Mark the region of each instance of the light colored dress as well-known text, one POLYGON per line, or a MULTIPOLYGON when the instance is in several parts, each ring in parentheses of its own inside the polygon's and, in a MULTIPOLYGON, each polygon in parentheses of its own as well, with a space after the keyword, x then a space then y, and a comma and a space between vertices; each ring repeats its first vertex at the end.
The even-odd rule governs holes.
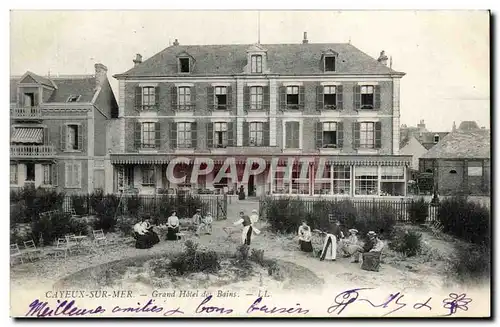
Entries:
POLYGON ((329 260, 331 261, 336 260, 337 248, 337 240, 335 235, 331 234, 326 234, 321 255, 320 258, 321 261, 325 260, 329 260))

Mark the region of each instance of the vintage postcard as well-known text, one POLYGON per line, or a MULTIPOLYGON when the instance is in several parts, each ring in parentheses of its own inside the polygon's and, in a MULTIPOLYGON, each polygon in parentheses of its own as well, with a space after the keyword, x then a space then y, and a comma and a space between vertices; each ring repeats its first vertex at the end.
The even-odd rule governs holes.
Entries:
POLYGON ((10 313, 12 317, 46 318, 135 317, 171 318, 268 317, 388 318, 393 317, 491 317, 491 270, 490 13, 486 11, 15 11, 11 11, 10 138, 10 313))

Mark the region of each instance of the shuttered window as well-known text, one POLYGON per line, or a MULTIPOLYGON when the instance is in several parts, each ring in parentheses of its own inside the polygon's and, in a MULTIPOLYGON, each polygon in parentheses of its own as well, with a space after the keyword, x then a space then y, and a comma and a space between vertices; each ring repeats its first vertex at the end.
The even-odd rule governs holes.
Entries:
POLYGON ((250 87, 250 109, 258 110, 263 109, 263 87, 261 86, 252 86, 254 87, 250 87))
POLYGON ((18 182, 18 165, 16 164, 11 164, 10 167, 10 184, 17 184, 18 182))
POLYGON ((298 122, 286 122, 285 127, 285 134, 286 138, 285 143, 285 148, 294 149, 298 149, 300 146, 300 123, 298 122))
POLYGON ((142 169, 142 184, 145 185, 155 185, 155 170, 154 166, 143 166, 142 169))
POLYGON ((263 123, 261 122, 253 122, 249 123, 249 146, 262 146, 264 142, 263 131, 263 123))
POLYGON ((217 148, 223 148, 227 147, 228 143, 228 124, 224 122, 216 122, 218 123, 214 123, 214 134, 213 138, 214 146, 217 148))
POLYGON ((81 163, 77 163, 67 162, 65 164, 65 187, 68 188, 81 188, 81 163))
POLYGON ((177 123, 177 148, 191 148, 192 146, 192 123, 188 122, 179 122, 181 123, 177 123))
POLYGON ((262 73, 262 55, 252 55, 251 58, 251 73, 262 73))
POLYGON ((142 123, 142 142, 141 147, 144 148, 155 148, 155 123, 153 122, 145 122, 147 123, 142 123))

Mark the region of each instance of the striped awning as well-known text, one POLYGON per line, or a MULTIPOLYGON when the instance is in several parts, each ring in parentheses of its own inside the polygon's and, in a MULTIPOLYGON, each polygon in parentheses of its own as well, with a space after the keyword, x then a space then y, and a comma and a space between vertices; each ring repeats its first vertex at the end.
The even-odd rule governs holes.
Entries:
POLYGON ((16 143, 33 143, 42 144, 43 142, 43 129, 41 128, 16 128, 11 138, 11 142, 16 143))

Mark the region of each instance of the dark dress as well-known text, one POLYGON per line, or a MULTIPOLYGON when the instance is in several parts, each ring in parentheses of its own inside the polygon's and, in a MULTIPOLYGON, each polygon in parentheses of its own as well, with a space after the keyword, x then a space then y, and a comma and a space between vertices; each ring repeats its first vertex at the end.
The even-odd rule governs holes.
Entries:
POLYGON ((135 248, 140 249, 148 249, 152 247, 153 247, 153 243, 151 241, 150 235, 149 237, 148 234, 141 235, 137 233, 134 233, 134 238, 136 239, 135 248))
POLYGON ((152 245, 158 244, 160 241, 158 234, 152 230, 152 228, 148 230, 146 234, 149 238, 152 245))
POLYGON ((310 241, 306 241, 300 240, 299 242, 301 251, 306 252, 313 252, 312 242, 310 241))
POLYGON ((171 240, 178 240, 178 238, 177 234, 179 231, 179 226, 175 226, 177 227, 168 227, 167 230, 166 240, 170 241, 171 240))

